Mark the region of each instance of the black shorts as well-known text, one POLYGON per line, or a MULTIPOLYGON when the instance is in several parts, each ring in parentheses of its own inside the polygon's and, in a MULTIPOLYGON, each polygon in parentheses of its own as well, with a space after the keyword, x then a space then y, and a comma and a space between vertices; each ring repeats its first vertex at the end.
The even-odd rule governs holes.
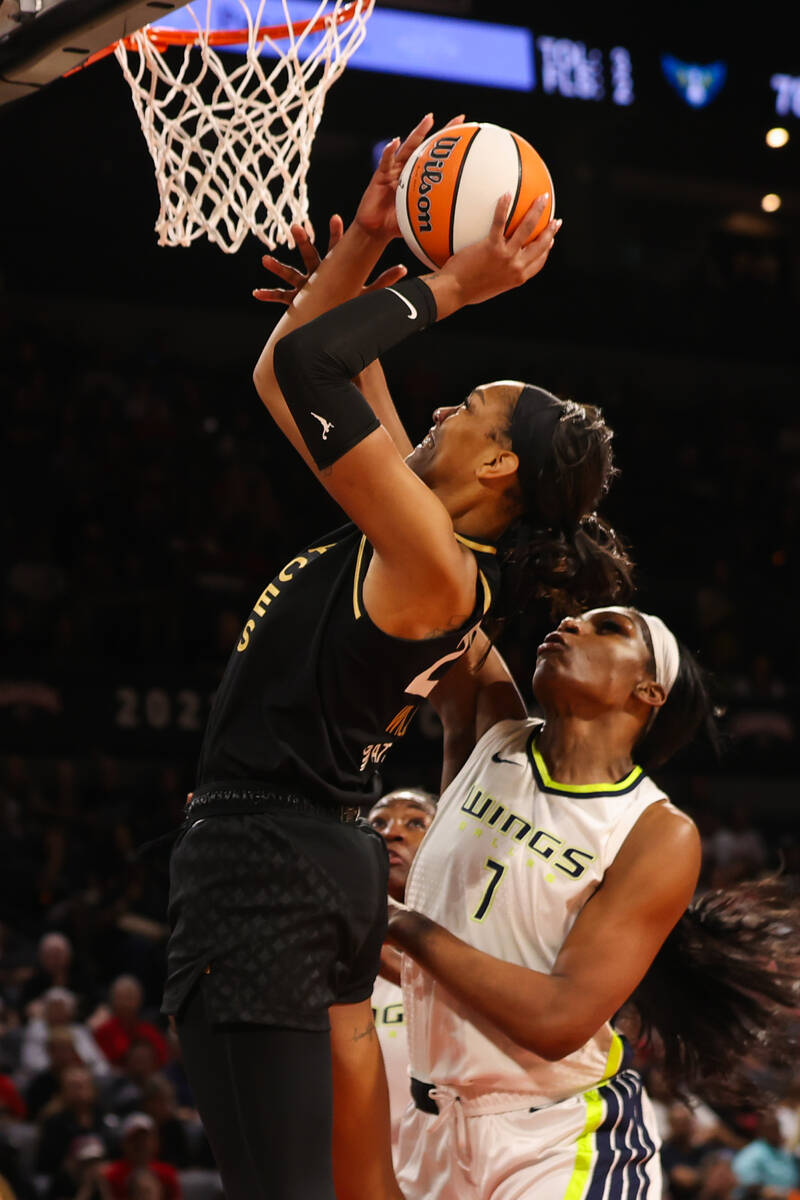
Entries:
POLYGON ((387 918, 388 855, 383 840, 364 822, 345 824, 332 817, 282 810, 265 813, 219 815, 195 820, 179 835, 170 862, 169 941, 167 951, 167 977, 162 1012, 178 1014, 202 973, 208 1014, 215 1022, 248 1022, 313 1031, 329 1028, 327 1008, 335 1003, 356 1003, 370 996, 377 972, 387 918))

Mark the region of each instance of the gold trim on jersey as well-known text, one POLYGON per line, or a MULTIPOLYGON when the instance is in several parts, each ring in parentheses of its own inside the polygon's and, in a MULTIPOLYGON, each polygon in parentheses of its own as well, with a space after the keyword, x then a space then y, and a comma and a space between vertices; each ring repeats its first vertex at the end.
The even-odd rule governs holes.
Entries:
POLYGON ((359 588, 361 565, 367 540, 366 535, 363 535, 360 543, 355 566, 353 590, 353 606, 355 618, 359 620, 362 614, 359 603, 359 588))
MULTIPOLYGON (((353 589, 353 606, 355 618, 360 619, 362 612, 359 602, 360 579, 362 562, 367 540, 366 535, 363 535, 360 543, 355 566, 353 589)), ((478 573, 483 589, 483 616, 488 611, 492 602, 492 595, 490 586, 483 571, 478 568, 478 573)), ((497 553, 494 547, 484 546, 471 542, 457 534, 456 539, 473 548, 492 553, 497 553)))
POLYGON ((483 608, 483 614, 484 616, 492 604, 492 596, 489 584, 483 572, 479 568, 478 571, 479 577, 483 587, 483 595, 484 599, 483 608))
POLYGON ((534 740, 538 732, 538 728, 531 735, 529 742, 529 752, 536 770, 545 788, 552 791, 583 795, 619 793, 629 790, 638 782, 643 773, 642 768, 638 765, 633 767, 630 773, 622 780, 615 782, 601 782, 589 784, 566 784, 555 781, 550 776, 541 754, 535 744, 534 740))
POLYGON ((497 555, 497 548, 489 544, 480 543, 455 532, 455 537, 457 541, 471 549, 490 554, 497 555))

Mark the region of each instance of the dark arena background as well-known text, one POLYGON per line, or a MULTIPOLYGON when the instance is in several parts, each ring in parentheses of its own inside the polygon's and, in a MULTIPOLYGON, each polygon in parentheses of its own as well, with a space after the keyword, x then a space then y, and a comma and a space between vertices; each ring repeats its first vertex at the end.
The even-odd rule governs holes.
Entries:
MULTIPOLYGON (((339 523, 339 513, 276 430, 255 394, 251 369, 280 311, 250 296, 267 279, 254 236, 232 257, 201 241, 186 249, 158 248, 153 228, 158 205, 153 169, 119 66, 113 57, 0 108, 0 380, 5 468, 0 686, 0 1174, 20 1199, 79 1195, 67 1156, 66 1111, 47 1058, 41 996, 55 982, 78 996, 75 1020, 91 1040, 118 976, 134 976, 142 986, 144 1065, 97 1056, 90 1126, 115 1160, 129 1114, 145 1107, 161 1131, 162 1196, 219 1197, 213 1166, 159 1005, 164 961, 166 877, 161 858, 145 868, 135 849, 179 824, 214 690, 255 597, 298 547, 339 523), (50 932, 68 938, 73 960, 66 971, 42 966, 41 938, 50 932)), ((672 763, 662 782, 701 827, 705 851, 703 889, 780 872, 800 879, 797 671, 800 496, 799 250, 800 44, 774 9, 768 27, 678 17, 626 20, 624 6, 512 6, 480 0, 408 0, 391 7, 432 20, 482 21, 526 31, 533 66, 527 85, 501 70, 492 83, 435 77, 435 54, 422 75, 348 67, 329 95, 309 170, 311 216, 324 246, 331 212, 351 218, 380 144, 432 110, 439 123, 458 113, 511 127, 534 144, 550 167, 563 227, 546 270, 525 288, 459 314, 386 356, 386 374, 413 441, 425 434, 432 409, 493 378, 521 378, 602 408, 614 430, 618 475, 603 510, 633 547, 641 608, 661 614, 714 676, 724 741, 720 762, 702 744, 672 763), (766 144, 773 127, 788 131, 784 146, 766 144)), ((760 1133, 786 1170, 781 1196, 800 1186, 800 1083, 778 1063, 753 1061, 751 1098, 741 1108, 687 1112, 660 1093, 657 1064, 640 1052, 659 1111, 672 1198, 743 1196, 730 1163, 760 1133)), ((441 731, 433 711, 424 707, 384 770, 384 786, 437 786, 441 731)), ((529 683, 536 646, 550 626, 544 609, 502 632, 499 643, 534 712, 529 683)), ((423 269, 399 240, 383 261, 423 269)))

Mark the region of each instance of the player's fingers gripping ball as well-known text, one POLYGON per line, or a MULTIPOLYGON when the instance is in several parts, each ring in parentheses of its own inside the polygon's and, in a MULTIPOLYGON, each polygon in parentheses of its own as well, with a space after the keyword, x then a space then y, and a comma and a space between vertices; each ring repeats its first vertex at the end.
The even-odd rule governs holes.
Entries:
POLYGON ((554 216, 554 190, 549 170, 537 151, 517 133, 490 123, 469 122, 444 129, 423 142, 404 166, 396 192, 397 219, 403 238, 415 255, 429 267, 441 267, 452 254, 488 236, 498 200, 507 191, 513 198, 504 234, 511 235, 539 194, 549 193, 550 198, 528 241, 535 239, 554 216))

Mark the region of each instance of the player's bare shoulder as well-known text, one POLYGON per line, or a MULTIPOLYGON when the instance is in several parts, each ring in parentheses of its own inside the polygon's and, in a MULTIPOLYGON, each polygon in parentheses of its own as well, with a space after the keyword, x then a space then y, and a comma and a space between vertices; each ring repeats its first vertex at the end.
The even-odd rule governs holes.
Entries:
POLYGON ((652 804, 642 813, 631 832, 631 837, 638 832, 649 839, 656 837, 664 844, 668 844, 676 849, 681 848, 686 852, 693 848, 700 850, 700 834, 694 821, 689 814, 678 807, 666 797, 662 800, 652 804))
POLYGON ((692 818, 665 798, 649 805, 638 818, 606 873, 603 883, 603 891, 611 890, 619 897, 635 898, 642 911, 674 910, 677 917, 694 894, 700 871, 702 850, 699 832, 692 818))

